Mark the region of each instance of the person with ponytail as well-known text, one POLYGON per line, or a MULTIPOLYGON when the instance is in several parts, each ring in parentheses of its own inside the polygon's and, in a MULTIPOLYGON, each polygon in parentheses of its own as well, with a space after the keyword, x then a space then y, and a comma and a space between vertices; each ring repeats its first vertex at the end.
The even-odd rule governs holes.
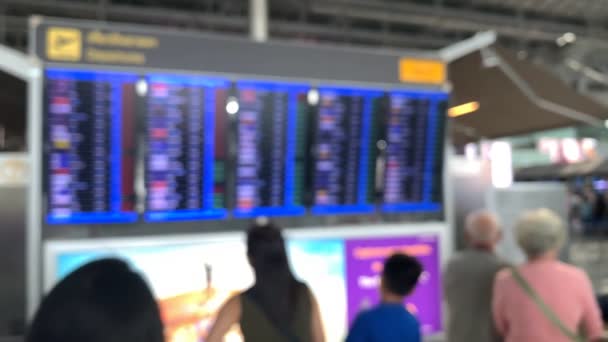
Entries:
POLYGON ((280 342, 325 342, 324 333, 317 301, 307 286, 296 279, 290 268, 283 236, 280 228, 271 223, 265 224, 256 224, 247 232, 247 254, 255 275, 256 282, 251 288, 229 300, 220 311, 206 341, 211 342, 221 342, 228 331, 234 324, 240 324, 241 329, 245 342, 257 341, 280 342))

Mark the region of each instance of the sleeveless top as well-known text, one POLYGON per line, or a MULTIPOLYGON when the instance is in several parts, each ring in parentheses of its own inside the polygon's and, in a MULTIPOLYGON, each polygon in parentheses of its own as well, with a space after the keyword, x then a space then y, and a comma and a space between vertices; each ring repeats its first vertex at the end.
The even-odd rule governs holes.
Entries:
POLYGON ((251 289, 240 295, 242 311, 240 325, 245 342, 307 342, 311 341, 312 307, 310 293, 307 286, 304 285, 299 287, 297 297, 297 302, 292 323, 289 328, 282 329, 270 320, 265 312, 251 296, 251 289))

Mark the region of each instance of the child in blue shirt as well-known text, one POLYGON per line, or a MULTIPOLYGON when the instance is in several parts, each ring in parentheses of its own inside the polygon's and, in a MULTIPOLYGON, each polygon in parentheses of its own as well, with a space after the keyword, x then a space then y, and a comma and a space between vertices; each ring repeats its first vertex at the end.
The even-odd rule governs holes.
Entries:
POLYGON ((416 318, 404 308, 404 298, 412 293, 422 272, 422 266, 415 258, 401 254, 395 254, 385 261, 381 282, 381 292, 382 302, 375 308, 359 314, 352 327, 346 342, 421 342, 420 325, 416 318))

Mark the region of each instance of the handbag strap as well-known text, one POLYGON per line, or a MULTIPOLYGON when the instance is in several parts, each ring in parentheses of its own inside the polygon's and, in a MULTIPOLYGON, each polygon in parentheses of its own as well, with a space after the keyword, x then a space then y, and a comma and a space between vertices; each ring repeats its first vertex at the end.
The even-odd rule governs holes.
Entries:
POLYGON ((566 336, 573 342, 581 342, 586 340, 584 338, 571 330, 566 326, 549 306, 542 300, 538 294, 514 266, 511 270, 512 275, 518 284, 541 311, 546 318, 566 336))

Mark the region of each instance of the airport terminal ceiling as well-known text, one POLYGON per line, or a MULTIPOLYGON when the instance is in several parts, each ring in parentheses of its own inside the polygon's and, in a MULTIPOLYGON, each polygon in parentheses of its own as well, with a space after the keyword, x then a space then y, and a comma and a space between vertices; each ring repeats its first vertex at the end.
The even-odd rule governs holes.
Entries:
MULTIPOLYGON (((573 89, 602 101, 606 91, 608 80, 597 76, 608 69, 608 45, 603 42, 608 35, 608 4, 599 0, 437 0, 433 1, 353 0, 269 0, 270 22, 270 39, 285 39, 298 41, 381 47, 389 49, 409 49, 432 50, 441 48, 471 36, 476 32, 491 29, 496 30, 499 37, 498 45, 505 48, 514 56, 551 72, 573 89), (576 38, 574 43, 560 45, 559 40, 566 33, 573 33, 576 38)), ((246 36, 248 31, 249 1, 240 0, 0 0, 0 43, 23 50, 28 46, 27 21, 31 15, 97 20, 159 26, 169 26, 192 31, 213 32, 246 36)), ((25 125, 17 119, 2 125, 7 126, 9 135, 20 135, 25 125)), ((11 117, 23 116, 17 107, 11 117)))
MULTIPOLYGON (((374 214, 360 220, 354 216, 326 217, 314 213, 326 196, 323 191, 314 191, 321 187, 311 181, 313 172, 321 157, 298 158, 298 146, 305 145, 282 137, 297 130, 303 123, 298 121, 303 110, 319 110, 301 103, 304 98, 300 83, 291 80, 289 87, 261 81, 253 82, 246 77, 230 79, 228 83, 218 81, 211 83, 201 77, 160 74, 156 72, 138 72, 135 76, 122 74, 118 76, 110 73, 111 68, 99 70, 65 70, 55 67, 46 70, 45 116, 53 120, 53 125, 45 125, 45 146, 51 147, 44 168, 52 177, 45 178, 44 190, 46 188, 44 212, 42 239, 97 237, 111 235, 116 237, 129 235, 139 238, 145 235, 166 234, 172 227, 171 234, 201 231, 200 225, 186 228, 187 222, 177 228, 170 216, 188 211, 176 207, 205 207, 193 214, 203 215, 219 213, 231 217, 253 215, 249 190, 239 192, 237 187, 247 175, 248 169, 233 167, 232 172, 222 172, 221 148, 211 148, 226 143, 232 144, 236 151, 250 151, 255 149, 247 144, 255 140, 261 150, 270 143, 261 139, 237 139, 235 135, 223 138, 220 133, 227 132, 255 135, 243 128, 262 122, 273 122, 267 116, 243 116, 241 121, 234 120, 229 129, 206 129, 205 134, 218 136, 216 145, 204 146, 190 134, 184 141, 190 144, 192 159, 187 159, 186 166, 198 171, 195 176, 188 178, 180 176, 189 187, 164 179, 168 173, 181 174, 183 170, 167 167, 167 144, 162 139, 168 135, 166 127, 174 124, 166 123, 168 115, 161 115, 163 120, 148 120, 145 125, 150 130, 143 130, 136 136, 143 142, 139 145, 154 151, 155 162, 141 168, 141 174, 134 175, 134 171, 125 166, 126 172, 120 172, 123 165, 131 165, 135 159, 144 166, 145 158, 132 156, 138 153, 136 148, 127 149, 124 153, 113 153, 114 160, 120 160, 110 173, 91 178, 93 186, 102 185, 104 196, 112 200, 107 203, 94 199, 82 199, 82 203, 93 206, 105 213, 107 208, 118 208, 119 214, 127 213, 119 218, 138 221, 125 229, 125 225, 115 224, 105 226, 92 224, 87 231, 69 224, 66 218, 77 220, 83 217, 64 210, 65 202, 72 201, 63 187, 66 170, 66 151, 72 147, 72 137, 85 139, 80 136, 67 134, 65 127, 66 108, 77 101, 72 101, 75 93, 81 99, 90 99, 94 91, 110 93, 111 101, 104 102, 103 109, 110 112, 101 114, 123 124, 128 122, 117 104, 139 106, 139 112, 146 108, 160 112, 177 111, 173 108, 167 109, 158 104, 166 97, 188 99, 192 107, 178 109, 183 112, 194 111, 199 107, 214 108, 213 103, 204 100, 211 99, 223 104, 223 97, 232 91, 231 95, 240 100, 244 110, 253 113, 259 107, 272 103, 280 110, 286 106, 290 108, 285 117, 277 116, 275 111, 268 111, 278 124, 274 126, 259 124, 268 131, 274 129, 282 134, 275 134, 284 145, 276 144, 290 153, 285 169, 277 173, 281 182, 276 187, 282 200, 280 205, 271 205, 273 211, 277 208, 290 214, 301 214, 304 210, 309 214, 298 216, 296 225, 289 217, 277 221, 282 225, 299 228, 300 232, 309 227, 318 226, 352 225, 361 226, 361 222, 372 222, 374 227, 386 225, 406 219, 417 223, 413 225, 406 225, 405 229, 418 230, 422 221, 444 217, 440 209, 430 213, 413 213, 386 214, 389 210, 400 207, 390 205, 386 202, 402 202, 403 193, 412 193, 419 197, 415 200, 427 207, 436 204, 442 193, 434 193, 433 186, 441 189, 441 170, 435 170, 432 158, 427 158, 431 162, 424 162, 424 167, 417 167, 426 174, 424 182, 414 182, 426 185, 421 189, 397 191, 369 196, 379 183, 384 189, 389 182, 360 182, 356 188, 358 197, 364 206, 355 209, 367 209, 371 197, 378 197, 375 202, 383 204, 376 207, 374 214), (155 197, 154 191, 161 193, 175 184, 178 191, 192 190, 193 196, 182 196, 192 202, 179 203, 162 201, 155 197), (143 194, 123 193, 122 185, 137 180, 150 191, 143 194), (136 83, 150 85, 150 95, 137 95, 136 83), (298 186, 299 178, 309 182, 308 186, 301 186, 309 195, 303 199, 298 186), (231 176, 230 187, 221 187, 222 179, 215 174, 231 176), (221 167, 211 168, 199 159, 207 157, 221 167), (226 204, 222 191, 236 203, 226 204), (121 180, 112 183, 106 182, 107 178, 121 180), (201 178, 215 182, 202 184, 201 178), (291 192, 293 196, 285 196, 285 192, 291 192), (211 173, 214 177, 202 177, 211 173), (197 169, 202 163, 204 170, 197 169), (304 171, 298 173, 298 167, 304 171), (316 198, 310 194, 319 194, 316 198), (145 222, 157 222, 152 225, 145 222)), ((542 70, 549 71, 550 76, 527 80, 538 94, 555 101, 578 96, 574 90, 598 96, 605 95, 607 80, 597 74, 608 70, 608 44, 604 43, 608 34, 608 4, 601 0, 399 0, 268 0, 270 7, 269 39, 348 46, 364 46, 374 50, 387 49, 394 51, 414 50, 421 51, 433 51, 470 37, 480 31, 495 30, 499 37, 497 46, 492 47, 522 75, 539 75, 542 70), (542 82, 553 82, 557 78, 562 78, 564 86, 555 92, 563 95, 545 94, 542 82)), ((243 0, 0 0, 0 43, 24 51, 28 51, 28 20, 32 15, 89 20, 176 28, 185 31, 218 33, 246 38, 249 30, 249 1, 243 0)), ((327 88, 320 91, 321 101, 328 108, 342 100, 351 107, 363 104, 371 110, 359 111, 363 119, 374 117, 374 106, 381 102, 394 104, 397 109, 408 101, 415 100, 420 115, 409 115, 413 117, 435 117, 431 113, 443 112, 445 104, 438 98, 429 99, 417 94, 386 92, 380 95, 385 99, 378 101, 378 93, 345 94, 343 89, 327 88)), ((0 124, 15 132, 25 134, 25 109, 18 107, 22 102, 14 100, 25 97, 25 84, 0 76, 0 87, 15 90, 11 96, 0 94, 0 106, 6 113, 0 116, 0 124), (2 99, 18 102, 10 106, 4 105, 2 99), (12 120, 6 124, 3 120, 7 112, 12 120)), ((497 69, 483 70, 483 57, 478 54, 473 54, 458 62, 470 69, 452 73, 456 78, 473 79, 467 75, 472 72, 477 79, 489 74, 503 83, 504 91, 499 85, 483 88, 499 90, 487 95, 489 100, 508 93, 518 93, 513 87, 507 89, 505 77, 497 69)), ((503 136, 518 133, 520 128, 504 123, 499 125, 483 116, 478 122, 474 115, 462 119, 463 126, 483 125, 503 129, 473 134, 474 138, 503 136)), ((103 146, 112 152, 121 150, 130 137, 120 135, 118 129, 102 131, 103 146)), ((195 133, 216 123, 212 111, 204 111, 201 116, 189 116, 192 120, 186 128, 195 133)), ((596 114, 600 121, 608 111, 579 97, 565 103, 586 112, 596 114)), ((357 136, 353 138, 364 141, 371 140, 376 132, 372 127, 374 122, 361 120, 358 124, 367 128, 351 130, 355 132, 369 133, 365 140, 357 136)), ((467 100, 466 85, 457 84, 454 77, 454 88, 452 94, 454 101, 462 102, 467 100)), ((560 121, 554 116, 549 118, 543 113, 535 113, 537 122, 542 121, 544 125, 552 119, 552 126, 570 125, 572 120, 560 121)), ((330 241, 325 245, 345 251, 333 253, 339 257, 347 258, 348 241, 330 241)), ((376 178, 361 160, 374 159, 359 157, 357 162, 352 163, 361 174, 369 173, 368 181, 376 178)), ((438 240, 448 246, 451 232, 442 225, 437 225, 438 240)), ((432 124, 419 120, 417 125, 429 127, 421 140, 435 141, 432 135, 437 123, 432 124)), ((438 144, 421 144, 425 147, 410 154, 417 155, 428 155, 437 146, 442 147, 438 144)), ((231 229, 238 231, 247 224, 247 220, 233 220, 231 229)), ((346 273, 336 282, 342 290, 349 278, 346 273)), ((469 83, 468 89, 474 91, 485 86, 481 83, 469 83)), ((306 251, 308 244, 295 245, 297 251, 306 251)), ((490 108, 483 98, 481 114, 490 108)), ((442 248, 441 257, 449 256, 451 250, 442 248)), ((353 156, 368 154, 364 147, 353 156)), ((225 227, 227 222, 217 220, 217 227, 225 227)), ((28 293, 38 295, 35 284, 28 293)), ((97 163, 94 155, 86 162, 97 163)), ((231 156, 229 162, 238 162, 238 158, 231 156)), ((339 324, 330 324, 334 329, 345 325, 339 324)), ((519 111, 525 115, 531 107, 519 111)), ((398 135, 393 134, 395 140, 403 140, 398 135)), ((431 240, 424 240, 426 244, 432 245, 431 240)), ((293 259, 308 262, 307 258, 293 259)), ((322 277, 322 285, 329 283, 322 277)), ((87 135, 84 128, 79 134, 87 135)), ((396 164, 388 165, 396 170, 396 164)), ((137 189, 133 185, 126 190, 137 189)), ((30 258, 36 260, 36 252, 30 258)), ((40 269, 35 267, 30 267, 31 271, 40 269)), ((104 126, 95 121, 93 125, 104 126)), ((353 229, 354 234, 363 234, 353 229)), ((220 230, 212 227, 209 231, 220 230)), ((107 153, 101 148, 99 153, 107 153)), ((539 126, 533 129, 548 128, 539 126)), ((396 114, 403 112, 395 109, 396 114)), ((519 100, 526 101, 520 95, 519 100)), ((328 291, 332 299, 336 298, 328 291)), ((375 144, 368 144, 373 149, 375 144)), ((281 150, 276 155, 283 155, 281 150)), ((400 206, 409 210, 413 208, 400 206)), ((334 305, 333 309, 342 307, 334 305)), ((94 102, 86 102, 89 106, 94 102)), ((216 275, 220 276, 216 267, 216 275)), ((400 122, 394 118, 393 122, 400 122)))
MULTIPOLYGON (((428 1, 410 0, 406 1, 376 0, 372 1, 358 0, 270 0, 271 36, 316 41, 329 41, 360 45, 377 45, 389 47, 434 49, 445 46, 469 36, 476 32, 491 29, 497 30, 503 44, 527 51, 555 50, 555 40, 564 33, 571 32, 582 38, 601 40, 608 36, 605 20, 608 15, 608 4, 599 0, 578 1, 574 0, 442 0, 428 1)), ((25 19, 32 14, 180 27, 187 29, 245 34, 248 29, 248 1, 237 0, 25 0, 1 0, 0 5, 2 15, 0 37, 11 45, 24 47, 27 42, 25 19)))

